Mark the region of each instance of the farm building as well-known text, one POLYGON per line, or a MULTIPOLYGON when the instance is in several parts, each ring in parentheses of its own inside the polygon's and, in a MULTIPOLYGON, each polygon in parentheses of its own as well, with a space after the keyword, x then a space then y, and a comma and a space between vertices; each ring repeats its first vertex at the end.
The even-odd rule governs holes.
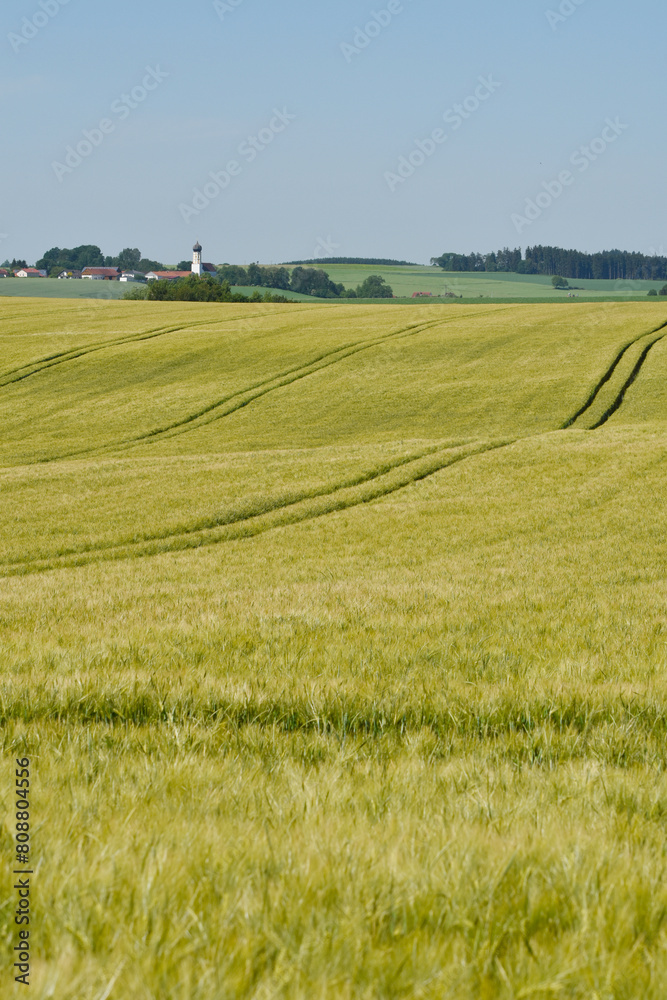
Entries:
POLYGON ((82 279, 99 280, 118 280, 120 276, 118 268, 110 267, 87 267, 82 270, 82 279))
POLYGON ((127 271, 123 271, 120 278, 120 282, 142 282, 146 280, 146 275, 142 272, 131 270, 127 271))
POLYGON ((39 270, 31 267, 27 267, 19 270, 15 272, 16 277, 24 278, 31 277, 47 277, 47 272, 43 270, 39 270))
POLYGON ((3 278, 8 277, 9 272, 5 269, 4 268, 0 268, 0 278, 3 278))
POLYGON ((422 297, 433 297, 433 293, 431 292, 414 292, 412 295, 413 298, 422 297))
POLYGON ((65 270, 58 274, 58 279, 82 279, 82 270, 65 270))
POLYGON ((187 271, 178 271, 172 270, 170 271, 152 271, 147 273, 146 277, 148 281, 159 280, 176 280, 180 278, 185 278, 190 276, 191 272, 187 271))

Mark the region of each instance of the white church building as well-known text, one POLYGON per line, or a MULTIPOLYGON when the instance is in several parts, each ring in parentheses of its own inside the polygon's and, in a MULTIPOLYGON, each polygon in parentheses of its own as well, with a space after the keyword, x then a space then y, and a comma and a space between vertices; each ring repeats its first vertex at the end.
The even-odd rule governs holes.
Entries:
POLYGON ((193 261, 191 269, 192 273, 199 276, 210 274, 216 274, 216 269, 214 265, 210 263, 202 263, 202 247, 198 240, 193 247, 193 261))
POLYGON ((151 271, 146 275, 147 281, 158 280, 174 280, 187 277, 191 274, 201 277, 209 275, 214 276, 217 272, 216 267, 211 263, 202 263, 202 245, 197 241, 193 248, 193 259, 191 267, 191 271, 151 271))

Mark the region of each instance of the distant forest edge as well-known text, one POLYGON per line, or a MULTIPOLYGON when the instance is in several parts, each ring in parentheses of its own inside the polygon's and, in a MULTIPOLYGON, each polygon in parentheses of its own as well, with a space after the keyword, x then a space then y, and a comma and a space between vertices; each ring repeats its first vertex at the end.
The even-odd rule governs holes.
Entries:
POLYGON ((583 252, 547 246, 526 247, 524 258, 521 248, 514 249, 504 248, 498 252, 485 254, 475 253, 468 254, 444 253, 439 257, 431 258, 431 264, 450 272, 507 272, 530 275, 560 276, 571 279, 646 280, 667 280, 667 256, 650 256, 635 252, 612 250, 588 254, 583 252))
POLYGON ((309 264, 326 264, 361 265, 384 266, 421 266, 413 262, 404 261, 389 259, 352 257, 329 257, 285 262, 285 266, 291 266, 309 264))

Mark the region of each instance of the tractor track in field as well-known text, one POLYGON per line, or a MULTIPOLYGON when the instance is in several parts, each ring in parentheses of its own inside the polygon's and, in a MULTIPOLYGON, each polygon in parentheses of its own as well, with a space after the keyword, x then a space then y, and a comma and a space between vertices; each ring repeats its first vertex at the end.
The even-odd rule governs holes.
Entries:
POLYGON ((604 425, 617 410, 619 410, 623 403, 628 390, 637 379, 642 369, 651 350, 667 336, 667 334, 662 334, 662 336, 658 337, 652 341, 645 347, 630 374, 624 383, 615 399, 598 420, 590 429, 595 430, 604 425))
POLYGON ((406 456, 379 469, 339 484, 309 491, 290 498, 278 498, 260 510, 231 513, 217 522, 210 520, 192 527, 131 542, 113 542, 53 556, 1 564, 0 578, 30 575, 61 569, 79 567, 109 561, 129 560, 194 549, 252 537, 280 528, 300 523, 382 499, 463 461, 513 445, 516 439, 460 447, 434 446, 415 456, 406 456))
POLYGON ((619 367, 632 349, 645 339, 652 338, 645 347, 630 374, 615 397, 612 403, 605 411, 601 418, 585 429, 595 430, 604 424, 614 412, 619 409, 628 389, 637 378, 649 353, 655 344, 662 340, 667 334, 661 332, 667 328, 667 321, 658 327, 640 336, 625 344, 616 355, 611 364, 596 384, 584 404, 562 425, 561 429, 568 429, 587 414, 593 407, 605 387, 611 380, 619 367))
MULTIPOLYGON (((259 398, 332 366, 358 353, 378 347, 404 336, 412 336, 438 326, 457 321, 457 317, 412 324, 374 339, 347 343, 333 350, 324 352, 309 362, 273 375, 254 384, 238 390, 177 421, 135 437, 37 460, 34 464, 40 464, 114 452, 152 443, 192 431, 226 417, 244 408, 259 398)), ((490 314, 485 312, 474 317, 490 314)))
MULTIPOLYGON (((139 334, 98 343, 79 348, 75 348, 29 362, 0 374, 0 389, 15 384, 52 368, 106 349, 135 344, 154 339, 173 333, 181 332, 205 326, 215 326, 239 321, 239 316, 232 319, 216 319, 156 328, 139 334)), ((261 316, 256 316, 252 318, 261 318, 261 316)))
POLYGON ((261 397, 334 365, 356 354, 384 344, 400 337, 414 335, 441 324, 441 320, 425 324, 415 324, 371 341, 362 341, 346 344, 332 351, 324 352, 310 362, 280 373, 210 404, 201 410, 169 425, 151 431, 122 443, 126 447, 144 444, 185 433, 233 414, 261 397), (231 407, 223 412, 216 412, 229 403, 233 403, 231 407))

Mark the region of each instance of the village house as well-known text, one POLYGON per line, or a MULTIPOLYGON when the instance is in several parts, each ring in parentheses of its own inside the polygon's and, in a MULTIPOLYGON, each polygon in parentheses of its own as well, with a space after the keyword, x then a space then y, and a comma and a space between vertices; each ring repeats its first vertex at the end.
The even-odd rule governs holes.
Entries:
POLYGON ((152 271, 147 273, 146 277, 148 281, 161 280, 176 280, 182 278, 186 278, 191 275, 191 271, 181 271, 170 270, 166 271, 152 271))
POLYGON ((119 280, 120 274, 119 269, 115 267, 87 267, 83 269, 81 276, 83 279, 98 280, 119 280))
POLYGON ((15 276, 20 278, 35 277, 46 277, 48 273, 44 270, 39 270, 32 267, 26 267, 16 271, 15 276))
POLYGON ((142 272, 137 271, 133 270, 124 271, 123 272, 120 278, 120 282, 144 282, 146 279, 146 275, 142 272))
POLYGON ((8 270, 4 269, 5 268, 0 268, 0 278, 3 278, 8 277, 9 273, 8 270))
POLYGON ((82 279, 82 270, 65 270, 58 274, 58 279, 82 279))

